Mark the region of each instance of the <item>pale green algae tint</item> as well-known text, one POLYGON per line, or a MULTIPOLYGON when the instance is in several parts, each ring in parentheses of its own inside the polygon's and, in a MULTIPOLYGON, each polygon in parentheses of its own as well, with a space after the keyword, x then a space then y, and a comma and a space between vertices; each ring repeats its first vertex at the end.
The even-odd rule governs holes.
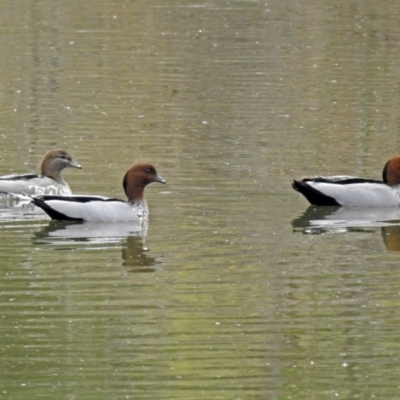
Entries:
POLYGON ((82 171, 66 170, 64 176, 74 192, 123 197, 122 177, 131 164, 138 161, 151 161, 167 182, 167 186, 150 185, 145 191, 151 215, 147 234, 116 229, 49 223, 45 215, 31 206, 17 208, 14 204, 0 204, 0 322, 1 354, 0 397, 10 399, 247 399, 394 398, 398 397, 399 266, 397 220, 367 218, 361 227, 347 219, 339 227, 332 223, 332 214, 318 217, 330 226, 314 230, 306 201, 289 187, 292 179, 314 174, 351 174, 379 179, 384 162, 398 150, 398 45, 400 38, 398 2, 367 1, 362 3, 337 2, 241 1, 209 3, 165 0, 157 2, 6 2, 0 6, 0 63, 1 81, 0 174, 35 171, 42 156, 49 148, 64 147, 83 167, 82 171))

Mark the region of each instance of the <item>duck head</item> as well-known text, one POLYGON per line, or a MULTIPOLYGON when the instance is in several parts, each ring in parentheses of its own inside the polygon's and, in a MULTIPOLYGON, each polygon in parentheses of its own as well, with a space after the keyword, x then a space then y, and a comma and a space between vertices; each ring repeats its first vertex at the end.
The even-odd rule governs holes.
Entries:
POLYGON ((61 171, 64 169, 69 167, 81 169, 82 168, 65 150, 59 149, 55 149, 49 151, 44 157, 41 164, 41 173, 43 176, 47 176, 57 181, 58 182, 62 182, 61 171))
POLYGON ((150 164, 146 163, 139 163, 133 165, 126 173, 123 180, 123 185, 128 201, 133 203, 136 202, 144 200, 144 188, 149 184, 155 182, 166 184, 166 182, 157 172, 154 166, 150 164))
POLYGON ((383 180, 387 185, 392 186, 399 185, 400 183, 400 155, 396 155, 392 157, 386 162, 386 163, 383 170, 383 180))

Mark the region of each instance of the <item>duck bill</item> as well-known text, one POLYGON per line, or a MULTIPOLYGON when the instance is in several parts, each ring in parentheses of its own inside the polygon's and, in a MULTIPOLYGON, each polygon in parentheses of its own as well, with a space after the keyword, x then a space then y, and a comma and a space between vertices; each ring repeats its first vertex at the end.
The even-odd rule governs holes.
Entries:
POLYGON ((162 183, 162 184, 166 184, 166 182, 160 175, 156 175, 155 180, 155 182, 162 183))
POLYGON ((81 165, 76 162, 76 161, 72 159, 70 162, 70 167, 81 169, 82 169, 81 165))

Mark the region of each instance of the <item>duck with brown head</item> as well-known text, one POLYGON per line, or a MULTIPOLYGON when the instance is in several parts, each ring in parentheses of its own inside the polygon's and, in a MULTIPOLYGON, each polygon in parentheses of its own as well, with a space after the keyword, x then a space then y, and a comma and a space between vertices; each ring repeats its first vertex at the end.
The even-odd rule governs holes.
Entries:
POLYGON ((311 178, 306 178, 300 181, 294 180, 292 187, 303 195, 312 205, 323 206, 340 206, 363 207, 398 207, 400 204, 400 155, 395 155, 388 160, 383 169, 383 181, 372 179, 349 176, 333 176, 325 177, 319 176, 311 178))
POLYGON ((127 201, 109 197, 86 195, 64 196, 32 196, 32 203, 44 210, 52 219, 63 220, 97 222, 140 222, 148 218, 148 207, 144 197, 144 188, 151 183, 156 182, 166 184, 165 180, 159 175, 153 165, 146 163, 140 163, 132 166, 126 173, 123 179, 123 186, 127 197, 127 201))

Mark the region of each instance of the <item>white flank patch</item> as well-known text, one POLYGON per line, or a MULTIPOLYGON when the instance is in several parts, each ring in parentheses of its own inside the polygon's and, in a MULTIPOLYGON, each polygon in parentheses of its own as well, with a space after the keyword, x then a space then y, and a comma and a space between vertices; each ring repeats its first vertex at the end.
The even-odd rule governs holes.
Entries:
POLYGON ((71 201, 55 200, 49 200, 45 203, 55 210, 69 217, 82 219, 89 222, 111 222, 134 221, 139 221, 148 216, 147 205, 144 205, 140 207, 132 206, 127 203, 119 201, 109 201, 105 202, 101 201, 91 201, 84 203, 71 201))
POLYGON ((399 206, 399 198, 396 189, 383 184, 371 183, 359 183, 344 185, 331 183, 315 182, 309 181, 308 184, 315 189, 328 196, 334 198, 337 202, 343 206, 364 207, 388 207, 399 206))

